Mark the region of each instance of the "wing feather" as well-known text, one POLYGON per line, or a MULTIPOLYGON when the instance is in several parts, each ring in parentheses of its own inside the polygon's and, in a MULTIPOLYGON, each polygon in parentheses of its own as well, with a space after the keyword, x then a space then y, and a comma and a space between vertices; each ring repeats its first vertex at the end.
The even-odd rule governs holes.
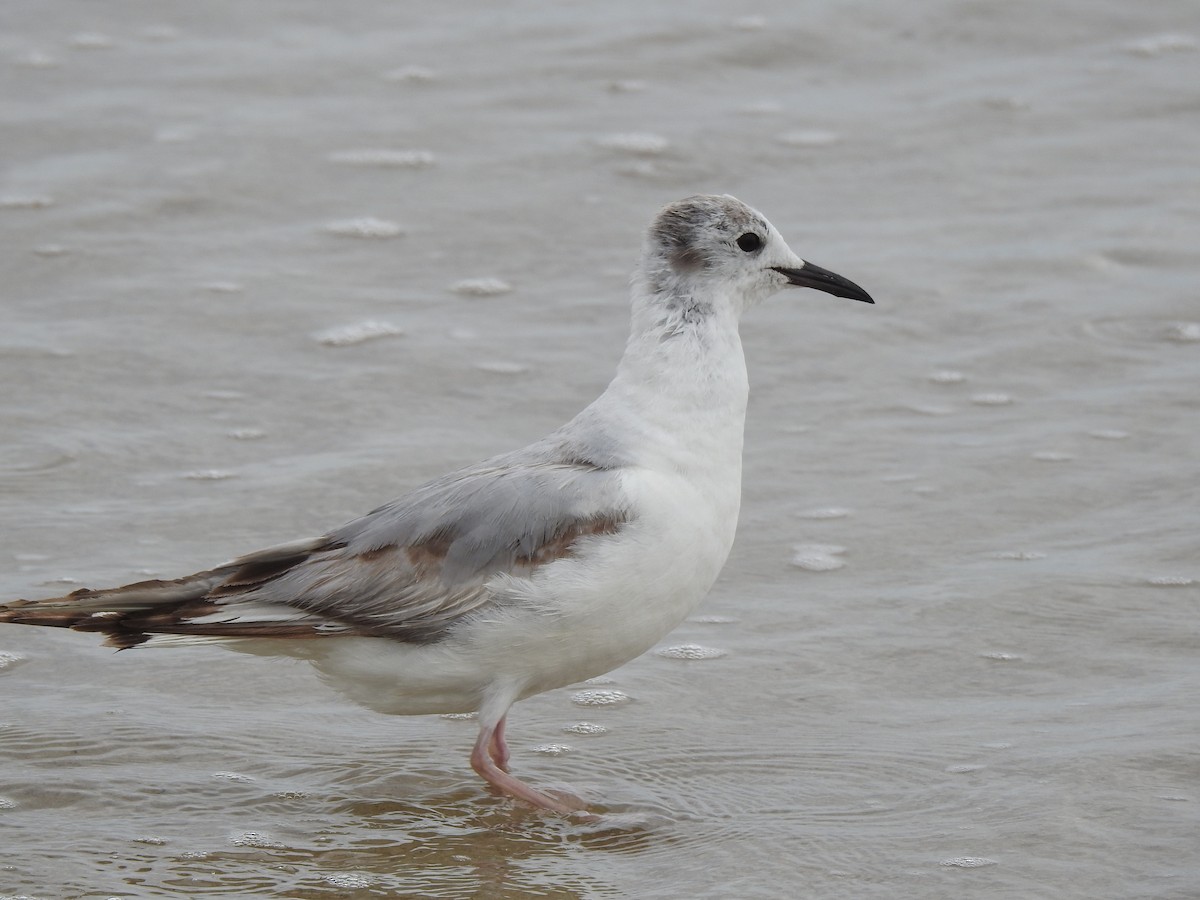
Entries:
POLYGON ((105 633, 115 647, 132 647, 155 635, 182 635, 220 639, 315 638, 339 634, 375 635, 411 642, 436 641, 464 617, 494 601, 486 585, 496 574, 527 577, 536 569, 571 553, 580 540, 616 532, 631 516, 621 492, 619 470, 547 453, 545 447, 534 446, 442 477, 319 538, 297 541, 248 554, 220 566, 176 581, 148 581, 100 591, 84 590, 46 601, 19 601, 0 608, 0 622, 59 626, 105 633))

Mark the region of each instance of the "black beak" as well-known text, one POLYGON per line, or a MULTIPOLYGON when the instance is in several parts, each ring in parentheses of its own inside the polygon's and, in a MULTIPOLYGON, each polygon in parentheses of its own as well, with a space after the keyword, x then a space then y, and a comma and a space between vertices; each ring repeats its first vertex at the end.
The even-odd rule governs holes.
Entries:
POLYGON ((841 276, 806 261, 802 268, 771 267, 776 271, 785 276, 791 285, 813 288, 839 297, 852 299, 871 304, 875 303, 867 292, 857 285, 841 276))

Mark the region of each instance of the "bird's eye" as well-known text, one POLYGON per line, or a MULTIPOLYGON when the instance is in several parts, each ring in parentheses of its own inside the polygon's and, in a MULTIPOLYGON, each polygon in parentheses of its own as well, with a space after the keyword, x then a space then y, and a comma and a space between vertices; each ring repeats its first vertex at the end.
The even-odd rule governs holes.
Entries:
POLYGON ((739 248, 746 253, 751 253, 761 248, 763 242, 759 235, 751 231, 740 236, 736 241, 739 248))

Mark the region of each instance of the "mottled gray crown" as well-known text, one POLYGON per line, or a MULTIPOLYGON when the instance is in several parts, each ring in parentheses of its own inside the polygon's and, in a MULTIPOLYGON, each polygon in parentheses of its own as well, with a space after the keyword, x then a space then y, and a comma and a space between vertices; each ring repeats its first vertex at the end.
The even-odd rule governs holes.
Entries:
POLYGON ((672 203, 663 209, 653 223, 649 232, 652 245, 658 249, 673 269, 680 274, 710 267, 715 255, 726 248, 732 249, 733 242, 741 235, 750 230, 765 235, 766 224, 757 213, 733 197, 726 195, 697 195, 672 203))

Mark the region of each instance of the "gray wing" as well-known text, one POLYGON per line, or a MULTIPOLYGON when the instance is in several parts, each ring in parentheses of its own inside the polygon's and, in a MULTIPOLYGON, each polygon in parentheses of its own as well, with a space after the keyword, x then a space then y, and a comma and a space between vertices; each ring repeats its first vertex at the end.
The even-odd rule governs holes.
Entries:
POLYGON ((300 638, 342 634, 376 635, 417 642, 436 641, 460 619, 492 601, 485 584, 498 573, 521 576, 572 552, 578 542, 616 531, 631 515, 622 500, 618 470, 567 458, 537 445, 446 475, 322 537, 263 550, 178 581, 150 581, 104 591, 78 591, 61 599, 0 606, 0 621, 63 626, 107 633, 111 644, 125 648, 163 634, 218 638, 300 638))

